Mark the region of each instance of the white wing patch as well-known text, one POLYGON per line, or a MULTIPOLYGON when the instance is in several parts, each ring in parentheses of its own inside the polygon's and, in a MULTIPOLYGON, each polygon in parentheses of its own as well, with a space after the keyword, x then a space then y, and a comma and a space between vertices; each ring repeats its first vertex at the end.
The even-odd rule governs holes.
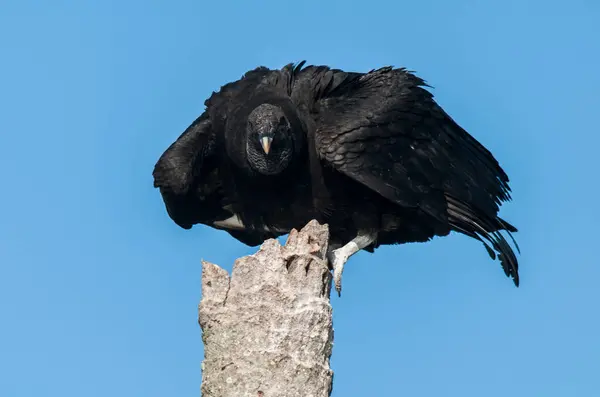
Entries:
POLYGON ((225 220, 213 222, 213 225, 221 228, 233 230, 245 230, 246 228, 245 226, 237 214, 234 214, 233 216, 225 220))
MULTIPOLYGON (((243 223, 241 219, 237 214, 233 214, 231 217, 225 220, 213 222, 213 226, 224 229, 229 230, 246 230, 247 228, 243 223)), ((285 230, 277 228, 275 229, 270 229, 266 226, 262 229, 267 232, 289 233, 291 230, 285 230)))

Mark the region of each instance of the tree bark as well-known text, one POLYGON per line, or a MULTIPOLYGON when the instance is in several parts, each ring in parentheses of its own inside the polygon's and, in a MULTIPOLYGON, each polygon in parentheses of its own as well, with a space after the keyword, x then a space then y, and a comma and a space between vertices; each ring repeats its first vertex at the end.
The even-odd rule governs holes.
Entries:
POLYGON ((327 226, 311 221, 300 232, 292 230, 284 247, 275 239, 265 241, 256 254, 237 259, 233 267, 231 279, 226 271, 216 265, 203 261, 202 282, 202 299, 199 306, 199 321, 203 334, 205 357, 202 366, 202 397, 327 397, 331 395, 333 375, 329 362, 333 343, 332 310, 329 299, 332 279, 327 263, 326 255, 329 235, 327 226))

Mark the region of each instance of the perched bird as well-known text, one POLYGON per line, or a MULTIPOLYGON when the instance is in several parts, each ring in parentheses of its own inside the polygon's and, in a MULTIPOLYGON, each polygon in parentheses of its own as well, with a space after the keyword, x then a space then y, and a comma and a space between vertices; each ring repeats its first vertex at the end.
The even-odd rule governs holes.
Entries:
POLYGON ((497 215, 501 203, 510 200, 509 178, 489 151, 455 122, 434 100, 425 81, 403 68, 384 67, 365 73, 349 72, 324 66, 307 66, 302 62, 275 70, 259 67, 246 73, 241 79, 227 84, 205 101, 206 109, 161 156, 154 168, 154 186, 159 188, 169 216, 185 230, 199 223, 225 231, 250 247, 302 227, 313 218, 330 226, 330 249, 328 256, 334 272, 335 288, 340 292, 343 267, 349 257, 361 250, 372 252, 381 245, 423 242, 455 231, 481 241, 492 259, 498 258, 506 275, 519 285, 518 259, 502 233, 509 235, 518 251, 511 233, 518 230, 497 215))

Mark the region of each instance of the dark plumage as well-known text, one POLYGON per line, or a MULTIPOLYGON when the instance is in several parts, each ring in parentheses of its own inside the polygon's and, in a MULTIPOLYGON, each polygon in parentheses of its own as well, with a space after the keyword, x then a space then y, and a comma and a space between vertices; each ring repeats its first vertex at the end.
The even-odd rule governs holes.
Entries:
POLYGON ((338 270, 335 287, 340 288, 341 268, 350 255, 361 249, 371 252, 379 245, 426 241, 456 231, 481 241, 492 258, 498 257, 506 274, 519 284, 517 258, 501 231, 509 235, 517 229, 497 216, 500 204, 510 199, 509 179, 492 154, 455 122, 434 100, 425 82, 403 68, 385 67, 365 73, 353 73, 322 66, 305 66, 304 62, 277 70, 260 67, 246 73, 240 80, 227 84, 205 102, 206 110, 161 156, 154 169, 155 187, 160 188, 169 216, 186 230, 199 223, 227 231, 238 240, 252 246, 302 227, 312 219, 329 224, 332 250, 330 260, 338 270))

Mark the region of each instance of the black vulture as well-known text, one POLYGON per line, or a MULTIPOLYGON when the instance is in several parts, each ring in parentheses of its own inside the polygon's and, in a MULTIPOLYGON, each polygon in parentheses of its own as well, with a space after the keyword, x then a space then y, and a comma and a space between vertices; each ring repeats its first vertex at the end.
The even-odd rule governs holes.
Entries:
POLYGON ((364 73, 348 72, 326 66, 305 66, 305 61, 274 70, 261 66, 244 74, 239 80, 226 84, 205 101, 205 110, 160 157, 153 171, 154 186, 159 188, 169 215, 176 224, 186 230, 199 223, 225 231, 250 247, 300 228, 313 219, 328 224, 330 232, 329 260, 334 272, 335 288, 340 292, 343 266, 351 255, 361 250, 372 252, 381 245, 421 242, 456 231, 481 241, 492 259, 498 258, 506 275, 519 285, 518 262, 514 252, 501 231, 509 236, 519 250, 511 234, 518 229, 497 215, 502 202, 510 200, 509 178, 491 153, 452 119, 435 101, 426 82, 407 69, 387 66, 364 73))

